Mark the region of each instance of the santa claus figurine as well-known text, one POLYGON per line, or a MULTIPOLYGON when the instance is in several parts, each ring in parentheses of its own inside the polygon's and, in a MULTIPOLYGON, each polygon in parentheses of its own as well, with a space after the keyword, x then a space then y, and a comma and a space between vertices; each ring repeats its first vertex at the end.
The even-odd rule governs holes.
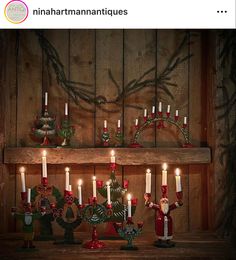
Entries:
POLYGON ((31 203, 26 203, 24 206, 24 213, 20 213, 14 212, 16 211, 12 209, 12 215, 16 217, 14 218, 21 220, 23 225, 24 241, 22 248, 25 249, 33 249, 36 247, 33 245, 34 233, 34 229, 33 224, 35 219, 39 219, 41 216, 45 214, 45 211, 41 209, 41 213, 37 212, 33 213, 31 203))
POLYGON ((177 200, 176 202, 169 205, 169 201, 167 197, 167 186, 162 186, 162 197, 159 204, 156 204, 152 202, 150 202, 150 194, 145 194, 144 196, 145 202, 145 206, 155 210, 156 211, 155 220, 155 224, 156 234, 159 240, 155 241, 154 245, 158 247, 163 247, 165 248, 172 247, 176 244, 175 243, 171 241, 171 240, 173 236, 172 219, 170 215, 170 212, 175 209, 183 205, 182 200, 182 191, 178 192, 176 192, 177 200))

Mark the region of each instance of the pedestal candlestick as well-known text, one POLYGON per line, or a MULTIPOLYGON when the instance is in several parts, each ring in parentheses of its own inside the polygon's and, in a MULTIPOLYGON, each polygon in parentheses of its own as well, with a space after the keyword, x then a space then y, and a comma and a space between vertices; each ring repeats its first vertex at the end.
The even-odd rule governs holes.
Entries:
POLYGON ((108 121, 104 120, 104 125, 102 134, 101 138, 102 140, 102 145, 106 147, 110 146, 109 145, 110 137, 110 135, 108 131, 107 122, 108 121))
POLYGON ((65 115, 60 127, 57 130, 57 135, 64 139, 63 140, 61 144, 62 147, 69 147, 70 145, 70 141, 73 136, 75 133, 75 127, 71 125, 68 115, 65 115))
POLYGON ((97 203, 96 199, 94 198, 93 197, 90 201, 90 204, 86 206, 85 207, 83 210, 83 219, 87 222, 93 226, 92 233, 92 239, 84 244, 84 247, 88 249, 97 249, 105 247, 105 244, 102 242, 98 240, 98 235, 96 225, 102 223, 106 220, 108 216, 112 214, 112 211, 109 207, 108 209, 102 205, 97 203))

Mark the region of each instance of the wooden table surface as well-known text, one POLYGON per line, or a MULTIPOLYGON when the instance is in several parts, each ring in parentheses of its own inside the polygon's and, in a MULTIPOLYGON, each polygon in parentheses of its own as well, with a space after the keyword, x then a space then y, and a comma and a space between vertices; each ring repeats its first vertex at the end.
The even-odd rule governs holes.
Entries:
MULTIPOLYGON (((211 233, 188 233, 184 234, 176 234, 175 237, 176 247, 168 249, 155 248, 152 244, 155 238, 153 234, 138 237, 133 243, 139 247, 139 251, 123 251, 119 249, 120 246, 126 243, 126 241, 118 240, 104 240, 107 246, 103 249, 99 250, 91 250, 85 249, 80 245, 54 245, 52 241, 34 241, 38 251, 33 252, 18 252, 17 250, 22 245, 21 234, 9 234, 0 236, 0 259, 3 260, 8 259, 13 260, 28 259, 32 260, 39 259, 53 259, 58 260, 65 259, 69 260, 78 259, 153 259, 230 259, 236 259, 236 252, 230 245, 221 239, 217 239, 215 235, 211 233)), ((75 236, 82 238, 84 242, 88 240, 88 234, 82 234, 80 233, 75 236)))

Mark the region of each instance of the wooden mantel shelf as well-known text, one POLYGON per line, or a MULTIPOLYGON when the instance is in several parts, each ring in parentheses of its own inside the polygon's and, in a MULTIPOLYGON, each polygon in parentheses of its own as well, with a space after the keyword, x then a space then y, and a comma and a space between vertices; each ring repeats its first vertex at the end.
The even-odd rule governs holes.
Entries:
POLYGON ((50 164, 107 164, 110 160, 110 151, 115 149, 116 159, 116 163, 122 165, 149 165, 160 164, 164 162, 171 164, 206 164, 211 162, 211 153, 210 148, 138 148, 68 148, 49 148, 45 149, 39 148, 5 148, 4 153, 4 163, 9 164, 40 164, 41 162, 42 151, 47 149, 47 162, 50 164))

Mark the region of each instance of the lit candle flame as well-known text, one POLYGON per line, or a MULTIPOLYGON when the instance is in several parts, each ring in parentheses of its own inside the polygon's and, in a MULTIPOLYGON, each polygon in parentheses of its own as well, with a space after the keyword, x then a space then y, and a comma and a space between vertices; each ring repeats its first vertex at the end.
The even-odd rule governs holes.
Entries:
POLYGON ((163 163, 162 167, 164 171, 165 170, 166 172, 167 168, 167 163, 163 163))
POLYGON ((178 168, 176 168, 175 173, 176 176, 180 176, 180 169, 178 168))
POLYGON ((46 157, 47 153, 46 149, 45 151, 44 149, 42 153, 43 157, 46 157))
POLYGON ((131 194, 128 194, 127 196, 127 200, 131 200, 131 194))
POLYGON ((148 173, 151 173, 151 170, 149 168, 145 171, 148 173))
POLYGON ((93 176, 92 179, 95 180, 96 180, 96 176, 93 176))
POLYGON ((78 185, 81 186, 83 182, 82 179, 79 179, 78 181, 78 185))
POLYGON ((68 168, 67 166, 65 169, 66 172, 69 172, 70 170, 69 166, 68 168))
POLYGON ((25 172, 25 166, 24 168, 23 166, 19 168, 19 172, 22 173, 20 172, 25 172))
POLYGON ((111 152, 111 156, 114 156, 115 155, 115 151, 113 149, 111 152))
POLYGON ((110 185, 110 181, 107 181, 106 184, 107 186, 110 185))

